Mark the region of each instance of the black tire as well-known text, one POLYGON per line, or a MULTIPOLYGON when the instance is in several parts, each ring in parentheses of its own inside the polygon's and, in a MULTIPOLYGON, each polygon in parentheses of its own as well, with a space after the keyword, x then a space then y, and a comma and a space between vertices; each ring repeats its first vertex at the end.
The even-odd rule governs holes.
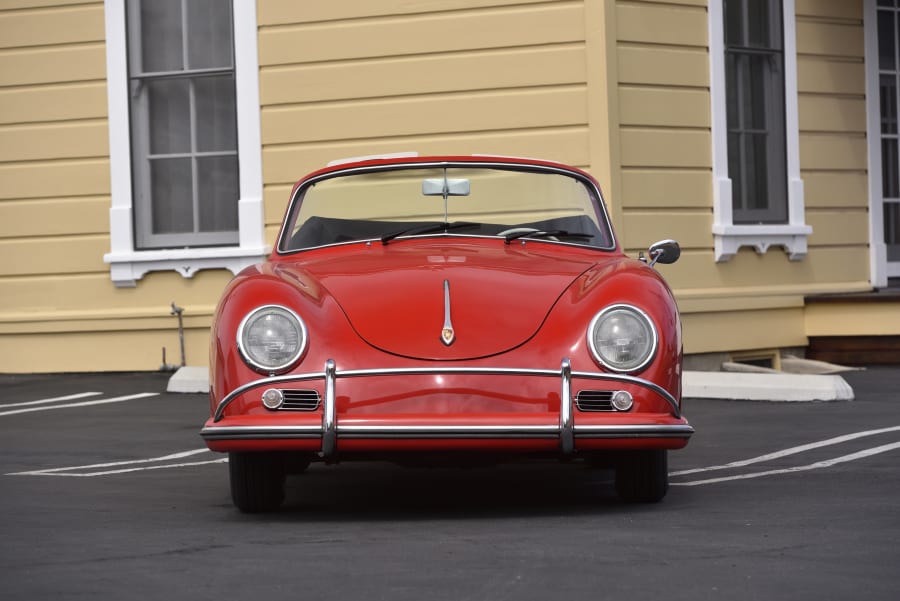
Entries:
POLYGON ((284 456, 276 453, 231 452, 229 456, 230 485, 233 504, 241 511, 247 513, 269 512, 279 508, 284 499, 286 474, 284 456))
POLYGON ((625 452, 618 457, 615 466, 615 484, 617 492, 622 500, 633 503, 656 503, 664 498, 668 490, 667 450, 643 450, 625 452))

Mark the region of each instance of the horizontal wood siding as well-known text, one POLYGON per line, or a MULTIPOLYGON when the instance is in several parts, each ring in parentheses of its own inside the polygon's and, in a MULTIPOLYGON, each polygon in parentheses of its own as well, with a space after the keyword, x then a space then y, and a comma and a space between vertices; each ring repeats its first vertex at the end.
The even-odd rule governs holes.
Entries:
POLYGON ((39 2, 5 2, 0 9, 0 351, 3 371, 63 370, 75 367, 69 357, 55 355, 55 340, 44 340, 44 354, 32 357, 27 348, 36 342, 28 338, 66 312, 75 317, 80 309, 100 308, 97 283, 109 273, 101 258, 108 249, 109 173, 106 104, 103 3, 99 2, 49 6, 39 2), (85 300, 79 308, 78 296, 85 300))
POLYGON ((116 289, 102 256, 109 251, 110 176, 108 139, 104 7, 102 2, 30 1, 5 0, 0 6, 0 359, 3 372, 127 370, 152 370, 160 367, 164 345, 170 362, 180 362, 176 318, 170 314, 173 300, 185 308, 188 362, 205 365, 210 317, 220 290, 230 278, 230 272, 202 273, 189 281, 174 273, 151 273, 134 289, 116 289))
MULTIPOLYGON (((804 179, 807 223, 814 228, 809 240, 808 260, 820 285, 830 283, 837 289, 866 289, 869 279, 866 111, 864 72, 864 37, 862 0, 839 2, 819 2, 812 0, 797 0, 797 31, 801 174, 804 179)), ((852 321, 868 320, 857 315, 852 321)))
POLYGON ((619 236, 628 251, 635 254, 662 238, 678 239, 686 253, 711 248, 712 204, 710 181, 711 155, 709 83, 709 63, 707 49, 707 12, 704 2, 626 2, 617 2, 616 17, 621 187, 617 207, 622 213, 619 236))
POLYGON ((288 3, 261 1, 258 5, 260 29, 259 42, 265 211, 269 235, 278 229, 291 184, 304 174, 336 158, 403 151, 457 154, 489 153, 545 157, 588 167, 589 159, 584 10, 583 1, 445 0, 417 4, 396 0, 373 3, 359 0, 345 3, 288 3))
POLYGON ((678 264, 659 267, 674 287, 685 317, 685 343, 687 352, 802 345, 805 341, 801 310, 805 293, 817 291, 864 289, 868 275, 866 166, 862 2, 796 1, 801 173, 805 186, 806 221, 815 231, 808 239, 809 253, 803 261, 793 262, 777 247, 760 256, 752 249, 743 249, 728 263, 715 264, 713 249, 708 33, 707 2, 618 0, 616 13, 621 185, 619 202, 623 216, 619 232, 628 251, 635 254, 657 239, 671 237, 680 240, 684 252, 678 264), (721 340, 722 323, 728 322, 729 340, 721 340))
MULTIPOLYGON (((659 267, 679 296, 686 290, 714 285, 712 251, 711 125, 707 39, 708 22, 705 2, 648 2, 618 1, 616 10, 617 60, 621 186, 616 206, 622 213, 618 234, 628 252, 634 255, 647 249, 653 242, 668 238, 678 239, 684 251, 678 264, 659 267)), ((679 300, 683 316, 685 348, 686 352, 706 352, 722 344, 707 335, 714 330, 706 314, 691 315, 691 307, 679 300)))

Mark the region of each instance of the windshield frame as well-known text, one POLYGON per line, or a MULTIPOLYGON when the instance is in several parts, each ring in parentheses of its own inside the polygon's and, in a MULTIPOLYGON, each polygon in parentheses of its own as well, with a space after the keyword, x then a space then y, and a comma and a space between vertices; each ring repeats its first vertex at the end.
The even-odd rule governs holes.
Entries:
MULTIPOLYGON (((516 240, 536 241, 604 252, 617 251, 618 244, 602 193, 596 181, 585 172, 562 164, 507 161, 490 158, 484 160, 434 159, 381 162, 323 170, 312 174, 295 185, 279 234, 274 254, 280 256, 286 256, 318 249, 359 244, 382 244, 381 235, 299 248, 290 248, 290 240, 307 190, 319 182, 343 177, 388 171, 423 170, 438 168, 449 169, 479 169, 518 172, 555 174, 572 178, 586 187, 597 218, 596 226, 608 244, 601 246, 585 243, 577 239, 556 240, 545 237, 521 237, 516 240)), ((452 232, 436 232, 425 234, 400 235, 393 239, 448 237, 457 238, 480 238, 488 240, 504 240, 503 236, 452 232)))

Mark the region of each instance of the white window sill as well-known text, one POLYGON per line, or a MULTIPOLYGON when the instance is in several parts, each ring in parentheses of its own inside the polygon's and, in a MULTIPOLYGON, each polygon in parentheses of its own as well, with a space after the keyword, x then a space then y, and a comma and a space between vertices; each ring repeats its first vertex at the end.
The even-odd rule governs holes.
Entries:
POLYGON ((116 287, 135 287, 137 281, 150 271, 176 271, 186 278, 191 278, 199 271, 205 269, 227 269, 235 275, 246 267, 262 261, 269 253, 271 249, 265 246, 251 248, 231 247, 172 249, 146 251, 114 252, 104 255, 104 262, 111 265, 111 278, 116 287))
POLYGON ((713 225, 713 231, 715 242, 715 262, 726 262, 733 258, 741 247, 752 247, 760 254, 765 254, 771 246, 782 246, 791 261, 799 261, 805 258, 807 251, 807 238, 812 232, 812 227, 807 225, 713 225))

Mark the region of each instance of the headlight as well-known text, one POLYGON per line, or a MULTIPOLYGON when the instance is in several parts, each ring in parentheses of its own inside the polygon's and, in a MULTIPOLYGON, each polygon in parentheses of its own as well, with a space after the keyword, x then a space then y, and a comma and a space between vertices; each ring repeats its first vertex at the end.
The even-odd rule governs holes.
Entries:
POLYGON ((237 344, 240 352, 245 361, 256 370, 270 373, 283 371, 293 365, 300 357, 304 351, 307 343, 307 330, 301 319, 292 311, 286 307, 275 305, 269 305, 258 308, 246 316, 239 326, 237 334, 237 344))
POLYGON ((618 372, 634 372, 646 366, 653 357, 657 346, 657 334, 653 323, 643 311, 628 305, 613 305, 598 313, 591 322, 587 333, 589 346, 594 357, 601 365, 618 372))

